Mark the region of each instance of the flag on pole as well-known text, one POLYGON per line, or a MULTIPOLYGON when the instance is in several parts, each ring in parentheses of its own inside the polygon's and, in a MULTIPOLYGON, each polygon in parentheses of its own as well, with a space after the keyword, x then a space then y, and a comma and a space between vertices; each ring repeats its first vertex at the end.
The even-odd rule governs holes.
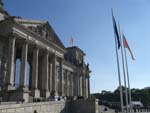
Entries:
POLYGON ((117 40, 118 49, 120 49, 121 46, 120 39, 118 31, 117 26, 115 19, 115 17, 114 17, 112 12, 112 17, 113 21, 114 32, 116 36, 117 40))
POLYGON ((123 36, 123 42, 124 48, 127 48, 131 56, 132 60, 135 60, 134 56, 129 46, 124 34, 122 34, 123 36))
POLYGON ((72 36, 70 39, 70 46, 73 46, 74 40, 72 36))
POLYGON ((119 61, 118 50, 121 46, 120 39, 118 31, 117 26, 115 19, 113 15, 113 9, 111 9, 112 13, 112 19, 114 32, 115 46, 116 54, 117 64, 118 74, 118 78, 120 90, 120 98, 121 112, 125 111, 124 110, 124 109, 123 105, 124 107, 123 102, 123 95, 122 89, 121 85, 122 87, 121 83, 122 85, 121 81, 121 77, 120 68, 119 61))

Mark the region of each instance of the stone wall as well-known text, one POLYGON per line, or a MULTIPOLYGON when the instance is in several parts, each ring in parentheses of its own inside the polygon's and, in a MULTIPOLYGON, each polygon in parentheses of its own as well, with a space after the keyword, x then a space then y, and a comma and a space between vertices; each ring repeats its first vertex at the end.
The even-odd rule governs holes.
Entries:
POLYGON ((71 101, 70 104, 70 113, 98 113, 98 104, 97 100, 95 101, 96 100, 92 100, 86 99, 88 100, 83 100, 71 101))
POLYGON ((96 101, 94 100, 77 100, 75 101, 53 101, 47 102, 31 103, 18 104, 10 103, 8 105, 8 103, 4 105, 0 105, 0 113, 98 113, 98 109, 97 105, 98 105, 96 101), (38 112, 33 112, 36 110, 38 112))
POLYGON ((66 102, 64 101, 61 101, 57 102, 44 102, 34 103, 18 104, 1 105, 0 106, 0 113, 34 113, 35 109, 37 112, 38 113, 68 113, 68 108, 66 106, 66 102))

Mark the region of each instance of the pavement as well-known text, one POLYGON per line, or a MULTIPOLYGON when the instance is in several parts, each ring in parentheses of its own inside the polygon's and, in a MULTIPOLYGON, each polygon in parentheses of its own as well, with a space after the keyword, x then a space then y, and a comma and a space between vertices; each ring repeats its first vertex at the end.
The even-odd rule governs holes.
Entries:
POLYGON ((98 108, 99 108, 99 112, 97 113, 115 113, 115 110, 114 110, 102 105, 99 105, 98 108))

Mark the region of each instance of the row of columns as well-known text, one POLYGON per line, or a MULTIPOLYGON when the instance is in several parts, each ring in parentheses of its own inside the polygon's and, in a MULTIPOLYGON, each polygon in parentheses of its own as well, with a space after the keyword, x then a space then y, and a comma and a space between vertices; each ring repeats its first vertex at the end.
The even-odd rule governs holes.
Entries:
POLYGON ((88 98, 90 94, 90 85, 89 76, 87 76, 83 74, 84 75, 80 75, 79 78, 77 85, 78 83, 78 88, 79 90, 78 91, 78 95, 80 96, 84 96, 82 97, 88 98))
MULTIPOLYGON (((49 52, 47 51, 45 52, 43 62, 43 67, 40 68, 44 69, 42 71, 42 75, 37 75, 39 74, 38 69, 39 71, 39 48, 36 46, 35 45, 33 52, 32 70, 31 75, 32 76, 31 83, 31 94, 35 97, 39 97, 39 94, 41 90, 42 91, 41 95, 45 97, 51 96, 50 95, 50 91, 52 94, 52 91, 54 95, 58 95, 58 93, 62 96, 68 95, 66 96, 73 96, 73 73, 71 76, 70 72, 67 72, 66 75, 64 75, 63 68, 63 60, 61 59, 59 59, 59 74, 55 74, 57 73, 57 67, 56 63, 57 59, 55 55, 50 59, 50 63, 49 60, 49 52), (41 81, 37 79, 40 78, 37 76, 42 76, 42 81, 41 88, 39 92, 38 82, 41 81), (64 80, 64 76, 67 76, 66 78, 68 79, 64 80), (59 89, 58 87, 58 82, 60 83, 59 89), (65 92, 65 87, 67 90, 67 92, 65 92), (58 88, 60 91, 61 92, 58 92, 58 88), (59 77, 59 82, 58 79, 58 75, 59 77)), ((15 47, 16 39, 15 37, 11 37, 10 39, 9 37, 9 46, 8 67, 7 83, 8 85, 7 90, 13 90, 14 88, 14 80, 15 76, 14 72, 15 68, 15 47)), ((26 83, 27 67, 26 69, 28 54, 28 47, 29 45, 25 40, 22 46, 21 58, 20 81, 20 88, 26 88, 25 83, 26 83)))
MULTIPOLYGON (((62 70, 62 72, 60 72, 60 75, 62 75, 59 79, 58 77, 59 81, 58 79, 59 86, 58 87, 59 95, 64 96, 73 96, 73 87, 74 89, 73 84, 74 84, 73 77, 73 73, 66 70, 62 70)), ((60 69, 61 71, 61 68, 60 69)))

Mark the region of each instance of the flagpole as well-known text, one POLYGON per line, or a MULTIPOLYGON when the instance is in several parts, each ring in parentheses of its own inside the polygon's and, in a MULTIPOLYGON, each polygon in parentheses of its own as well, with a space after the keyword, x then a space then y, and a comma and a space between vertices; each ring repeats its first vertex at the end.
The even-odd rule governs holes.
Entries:
POLYGON ((121 43, 121 53, 122 59, 123 73, 124 79, 125 91, 125 95, 126 103, 126 107, 127 111, 125 112, 128 112, 128 95, 126 81, 126 77, 125 68, 124 59, 123 48, 122 44, 123 46, 122 41, 122 36, 121 35, 119 21, 118 23, 119 31, 121 43))
POLYGON ((118 73, 119 87, 120 92, 120 96, 121 108, 121 112, 123 112, 123 105, 124 107, 123 102, 123 95, 122 91, 121 78, 120 72, 119 59, 118 54, 117 41, 115 36, 115 41, 116 55, 117 63, 118 73))
POLYGON ((130 81, 129 77, 128 64, 126 52, 126 50, 124 46, 125 59, 126 65, 126 69, 127 75, 128 85, 129 97, 130 111, 131 113, 132 111, 132 104, 131 106, 132 99, 130 85, 130 81))
MULTIPOLYGON (((122 90, 121 81, 120 70, 119 61, 118 52, 117 41, 115 33, 115 30, 114 33, 115 44, 116 56, 117 63, 118 77, 119 84, 120 96, 120 100, 121 108, 121 112, 123 112, 123 105, 124 107, 123 102, 123 95, 122 90)), ((112 16, 113 18, 113 11, 111 8, 112 16)), ((114 21, 113 24, 114 26, 114 21)), ((113 22, 113 19, 112 20, 113 22)))

